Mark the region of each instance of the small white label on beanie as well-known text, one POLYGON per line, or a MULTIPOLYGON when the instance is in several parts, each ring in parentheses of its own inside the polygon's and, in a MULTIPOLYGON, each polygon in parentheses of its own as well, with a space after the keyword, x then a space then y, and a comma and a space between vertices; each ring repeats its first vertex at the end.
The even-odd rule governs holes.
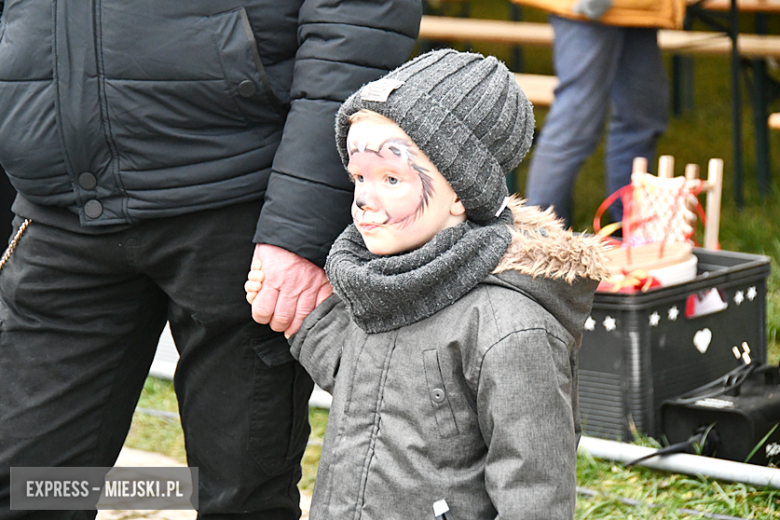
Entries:
POLYGON ((363 87, 360 92, 361 98, 365 101, 386 102, 391 92, 403 85, 403 81, 391 78, 384 78, 368 84, 363 87))

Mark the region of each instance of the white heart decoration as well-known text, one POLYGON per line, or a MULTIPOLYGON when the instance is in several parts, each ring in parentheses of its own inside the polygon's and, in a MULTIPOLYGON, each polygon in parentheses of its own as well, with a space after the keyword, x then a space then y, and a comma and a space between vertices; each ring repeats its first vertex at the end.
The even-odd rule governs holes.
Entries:
POLYGON ((696 332, 693 339, 693 342, 697 350, 702 354, 706 352, 711 342, 712 338, 712 333, 709 328, 705 328, 696 332))

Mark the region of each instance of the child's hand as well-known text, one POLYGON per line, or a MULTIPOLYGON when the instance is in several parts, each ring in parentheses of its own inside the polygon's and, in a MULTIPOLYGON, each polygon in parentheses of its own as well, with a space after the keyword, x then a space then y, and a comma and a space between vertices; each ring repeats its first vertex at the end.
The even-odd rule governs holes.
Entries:
POLYGON ((248 274, 248 278, 245 284, 246 298, 249 304, 253 303, 258 293, 262 288, 262 283, 265 278, 265 274, 262 270, 262 261, 259 259, 254 259, 252 263, 250 272, 248 274))

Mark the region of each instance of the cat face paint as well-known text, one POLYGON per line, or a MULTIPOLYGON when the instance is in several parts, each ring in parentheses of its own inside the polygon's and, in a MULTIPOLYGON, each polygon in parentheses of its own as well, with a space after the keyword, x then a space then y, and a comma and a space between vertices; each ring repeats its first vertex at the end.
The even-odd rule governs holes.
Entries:
POLYGON ((441 174, 398 125, 390 121, 361 120, 352 124, 347 140, 350 157, 348 170, 355 185, 352 213, 353 219, 369 250, 374 254, 385 255, 413 250, 427 242, 439 231, 465 220, 465 215, 453 215, 453 203, 462 208, 457 196, 441 174))
POLYGON ((429 200, 435 193, 433 182, 426 168, 416 163, 416 147, 408 140, 400 138, 390 138, 380 144, 377 151, 366 148, 365 143, 355 143, 355 147, 350 149, 350 164, 356 171, 367 172, 352 177, 357 186, 376 179, 372 174, 384 170, 387 175, 388 189, 373 190, 361 189, 359 195, 356 187, 355 205, 361 210, 368 205, 367 196, 374 195, 381 198, 387 219, 381 224, 395 224, 403 228, 420 218, 425 211, 429 200))

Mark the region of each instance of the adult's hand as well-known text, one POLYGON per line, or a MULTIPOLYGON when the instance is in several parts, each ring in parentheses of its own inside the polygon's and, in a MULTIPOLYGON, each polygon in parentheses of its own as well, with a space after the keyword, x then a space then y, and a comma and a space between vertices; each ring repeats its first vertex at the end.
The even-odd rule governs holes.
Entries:
POLYGON ((261 262, 264 279, 262 287, 252 303, 252 316, 255 321, 262 324, 269 324, 274 331, 283 332, 287 338, 297 332, 306 316, 320 303, 333 293, 323 269, 295 254, 276 246, 265 244, 256 244, 252 263, 261 262))

